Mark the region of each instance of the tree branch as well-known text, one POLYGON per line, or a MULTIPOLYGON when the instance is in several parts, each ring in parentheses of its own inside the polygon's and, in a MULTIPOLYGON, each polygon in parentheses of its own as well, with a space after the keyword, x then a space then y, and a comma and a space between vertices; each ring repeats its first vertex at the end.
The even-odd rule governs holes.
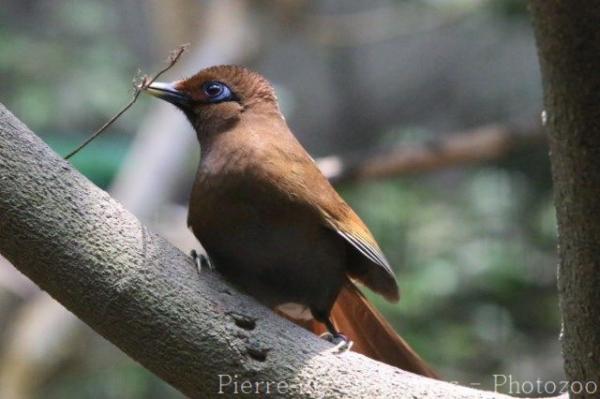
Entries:
MULTIPOLYGON (((558 281, 559 301, 562 319, 562 332, 561 336, 566 375, 570 381, 600 385, 600 236, 600 1, 560 1, 530 0, 543 83, 546 129, 548 134, 558 229, 558 250, 559 258, 558 281)), ((596 395, 576 394, 572 397, 591 397, 596 395)))
POLYGON ((430 142, 417 145, 402 146, 396 149, 375 152, 371 154, 359 154, 341 157, 333 155, 318 159, 317 162, 322 171, 332 183, 339 184, 351 181, 360 181, 385 178, 413 173, 433 171, 453 166, 472 164, 495 160, 517 149, 545 143, 546 139, 540 128, 520 128, 502 125, 487 125, 464 132, 449 134, 430 142))
POLYGON ((258 389, 264 396, 268 383, 273 396, 313 398, 383 397, 396 398, 501 398, 506 396, 458 386, 417 376, 371 360, 354 353, 332 354, 330 344, 278 316, 228 285, 217 273, 204 271, 199 275, 191 260, 159 236, 151 232, 119 204, 74 170, 0 104, 0 252, 21 271, 99 333, 149 369, 187 395, 194 398, 224 397, 218 392, 233 393, 235 380, 239 392, 258 389))

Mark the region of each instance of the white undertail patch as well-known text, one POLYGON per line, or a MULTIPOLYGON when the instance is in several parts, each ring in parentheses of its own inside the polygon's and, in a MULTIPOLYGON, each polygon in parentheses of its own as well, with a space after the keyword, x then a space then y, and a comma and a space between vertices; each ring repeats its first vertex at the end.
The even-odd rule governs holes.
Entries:
POLYGON ((306 306, 301 304, 295 303, 289 303, 285 303, 280 305, 276 307, 276 311, 277 310, 291 318, 299 320, 309 320, 314 318, 310 309, 306 306))

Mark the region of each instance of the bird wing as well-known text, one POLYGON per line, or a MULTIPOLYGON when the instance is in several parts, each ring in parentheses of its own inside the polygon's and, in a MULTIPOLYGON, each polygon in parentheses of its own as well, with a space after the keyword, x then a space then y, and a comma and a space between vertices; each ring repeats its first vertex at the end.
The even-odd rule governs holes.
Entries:
POLYGON ((260 164, 260 170, 263 175, 263 182, 278 190, 291 200, 311 209, 326 227, 334 231, 347 242, 353 250, 348 251, 348 273, 351 278, 359 281, 374 291, 381 294, 390 301, 397 301, 400 295, 393 271, 370 231, 358 216, 340 196, 321 172, 316 163, 304 149, 288 129, 274 130, 268 132, 276 135, 268 144, 264 159, 260 164))
POLYGON ((350 251, 348 258, 348 270, 350 277, 358 280, 371 289, 381 294, 390 301, 397 301, 399 297, 399 292, 394 273, 387 259, 367 227, 358 216, 340 197, 339 203, 333 212, 322 211, 325 224, 339 234, 355 251, 350 251))
POLYGON ((334 222, 330 222, 330 226, 334 227, 335 231, 345 239, 357 250, 363 255, 365 256, 374 263, 382 267, 387 272, 392 275, 394 274, 388 261, 368 230, 349 232, 337 226, 334 222))

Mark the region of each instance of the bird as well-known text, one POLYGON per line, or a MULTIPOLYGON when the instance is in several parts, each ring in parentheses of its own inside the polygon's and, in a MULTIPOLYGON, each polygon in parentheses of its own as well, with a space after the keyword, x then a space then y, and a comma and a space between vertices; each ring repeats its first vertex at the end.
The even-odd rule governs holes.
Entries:
POLYGON ((174 105, 183 112, 196 132, 200 147, 200 161, 189 200, 188 225, 205 250, 212 265, 230 282, 279 314, 317 334, 323 333, 330 341, 350 347, 367 356, 417 374, 437 378, 437 374, 396 332, 359 289, 360 283, 391 302, 399 301, 399 290, 393 270, 368 227, 336 191, 291 131, 282 113, 273 87, 265 77, 242 66, 220 65, 203 69, 191 77, 171 82, 153 82, 145 88, 147 93, 174 105))

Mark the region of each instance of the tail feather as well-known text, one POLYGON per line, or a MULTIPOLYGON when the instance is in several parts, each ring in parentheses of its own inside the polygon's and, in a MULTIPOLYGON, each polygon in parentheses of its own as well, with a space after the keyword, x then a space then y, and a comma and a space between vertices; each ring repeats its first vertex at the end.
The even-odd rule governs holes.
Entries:
MULTIPOLYGON (((331 312, 331 319, 337 329, 353 341, 352 350, 374 359, 411 372, 432 378, 439 378, 436 372, 423 361, 419 356, 395 331, 383 317, 369 302, 353 282, 348 281, 341 291, 331 312)), ((320 334, 326 331, 324 326, 314 320, 301 321, 291 319, 316 334, 320 334)))

